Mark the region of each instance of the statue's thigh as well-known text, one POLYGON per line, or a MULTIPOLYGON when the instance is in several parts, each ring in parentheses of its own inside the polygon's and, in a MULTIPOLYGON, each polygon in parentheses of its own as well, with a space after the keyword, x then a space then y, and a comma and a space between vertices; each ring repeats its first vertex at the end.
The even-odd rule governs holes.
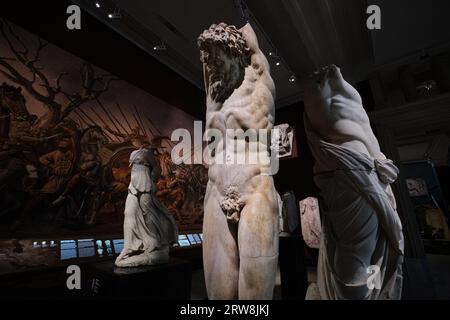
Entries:
POLYGON ((238 233, 240 262, 239 285, 239 299, 270 299, 272 298, 276 275, 278 256, 278 219, 277 206, 271 201, 276 201, 275 198, 266 194, 254 194, 248 200, 241 214, 238 233))
POLYGON ((239 248, 240 257, 262 257, 273 256, 278 254, 279 225, 276 198, 272 194, 259 192, 248 197, 245 205, 241 213, 238 230, 239 248))
POLYGON ((220 195, 213 186, 204 202, 203 240, 203 257, 205 280, 209 299, 236 299, 238 295, 239 259, 236 238, 236 225, 228 224, 227 220, 225 215, 220 207, 220 195))
POLYGON ((347 191, 348 197, 351 201, 344 206, 326 216, 331 218, 330 224, 337 239, 336 248, 334 254, 334 268, 340 280, 345 283, 351 286, 359 284, 364 284, 369 274, 367 271, 370 265, 378 262, 372 261, 380 235, 378 216, 376 212, 366 200, 358 194, 352 191, 347 191))

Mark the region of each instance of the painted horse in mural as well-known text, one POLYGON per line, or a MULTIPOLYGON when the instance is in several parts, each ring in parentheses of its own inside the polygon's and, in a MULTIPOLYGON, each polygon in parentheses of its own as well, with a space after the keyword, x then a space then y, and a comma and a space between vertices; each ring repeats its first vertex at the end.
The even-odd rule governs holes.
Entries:
POLYGON ((11 213, 18 211, 21 207, 26 195, 27 183, 38 178, 35 164, 37 160, 35 150, 26 144, 40 141, 32 131, 32 126, 37 117, 29 113, 26 107, 24 98, 20 87, 16 87, 3 83, 0 87, 0 195, 0 201, 3 205, 0 209, 0 218, 8 216, 11 213))
POLYGON ((30 114, 26 106, 26 101, 22 93, 21 87, 16 87, 3 83, 0 87, 0 133, 2 138, 8 138, 13 144, 26 144, 44 142, 55 137, 43 137, 37 125, 38 121, 38 117, 34 114, 30 114))
POLYGON ((91 126, 81 132, 78 142, 77 149, 78 153, 77 162, 77 172, 71 177, 62 193, 56 200, 52 202, 52 206, 60 206, 57 217, 61 222, 74 226, 90 225, 94 223, 95 218, 102 204, 102 199, 106 192, 106 185, 104 177, 104 168, 102 164, 102 159, 100 155, 101 150, 109 141, 100 127, 96 126, 91 126))

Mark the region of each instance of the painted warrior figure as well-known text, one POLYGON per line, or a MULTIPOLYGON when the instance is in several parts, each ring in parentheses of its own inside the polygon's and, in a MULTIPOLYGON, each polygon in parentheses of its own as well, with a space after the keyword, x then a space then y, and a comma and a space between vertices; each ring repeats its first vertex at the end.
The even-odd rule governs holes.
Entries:
POLYGON ((147 144, 143 144, 141 148, 132 152, 130 156, 131 176, 125 207, 124 218, 124 249, 117 258, 115 264, 119 267, 133 267, 141 265, 151 265, 165 263, 169 261, 169 252, 170 246, 178 240, 178 231, 175 219, 159 201, 156 197, 156 181, 160 174, 159 166, 153 154, 153 148, 147 144))
MULTIPOLYGON (((209 179, 204 201, 203 248, 204 269, 207 291, 209 299, 272 299, 278 256, 278 207, 277 196, 272 177, 269 173, 269 161, 260 161, 256 164, 242 164, 217 162, 226 153, 218 148, 214 155, 215 161, 209 168, 209 179)), ((223 138, 222 144, 225 148, 235 142, 235 138, 228 135, 229 130, 265 129, 269 131, 273 128, 275 109, 274 110, 275 87, 269 72, 269 63, 259 48, 255 33, 249 24, 240 29, 222 23, 213 25, 197 38, 204 70, 204 78, 207 95, 206 128, 220 130, 223 138)), ((243 138, 244 150, 237 148, 236 153, 244 153, 251 149, 251 143, 257 144, 260 159, 268 156, 269 143, 258 137, 258 142, 247 141, 243 138)))
MULTIPOLYGON (((66 197, 73 192, 74 192, 81 182, 85 182, 87 186, 85 190, 85 194, 93 194, 96 186, 102 185, 98 182, 101 178, 101 167, 102 161, 99 153, 103 145, 107 144, 108 140, 99 126, 93 126, 84 130, 80 139, 80 145, 81 153, 78 166, 79 172, 70 178, 63 192, 56 200, 52 202, 53 207, 65 201, 66 197)), ((95 208, 93 208, 93 216, 95 216, 95 208)))
POLYGON ((321 190, 322 228, 322 232, 318 268, 318 285, 310 287, 308 294, 309 298, 327 299, 400 299, 402 284, 403 240, 402 227, 396 208, 396 202, 390 186, 396 179, 399 172, 393 162, 385 157, 370 126, 369 119, 362 105, 361 97, 353 87, 345 81, 338 67, 333 65, 316 72, 305 87, 305 126, 310 148, 316 161, 314 169, 316 183, 321 190))

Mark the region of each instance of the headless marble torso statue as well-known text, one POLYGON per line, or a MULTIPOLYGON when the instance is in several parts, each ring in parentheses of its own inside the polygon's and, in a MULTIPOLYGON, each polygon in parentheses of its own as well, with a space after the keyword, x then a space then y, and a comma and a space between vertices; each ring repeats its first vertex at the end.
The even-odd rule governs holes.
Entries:
POLYGON ((124 248, 116 260, 115 265, 119 267, 134 267, 142 265, 154 265, 168 262, 169 258, 169 246, 177 241, 178 234, 176 222, 174 218, 158 200, 155 195, 156 189, 155 181, 159 175, 159 166, 155 159, 151 150, 143 147, 132 152, 130 156, 131 176, 125 207, 124 218, 124 248))
MULTIPOLYGON (((273 178, 268 174, 269 166, 267 161, 261 161, 256 164, 212 164, 209 168, 209 180, 204 201, 203 246, 203 254, 205 277, 209 299, 272 299, 278 256, 278 211, 277 194, 274 187, 273 178)), ((221 24, 212 26, 199 37, 199 44, 204 65, 205 85, 207 93, 206 129, 219 129, 224 136, 223 146, 234 142, 234 137, 227 135, 226 129, 272 129, 274 120, 274 106, 275 88, 269 72, 269 64, 258 46, 255 33, 249 24, 238 30, 232 26, 221 24), (224 41, 243 41, 244 51, 248 51, 248 61, 241 63, 246 58, 231 54, 217 44, 214 37, 226 39, 225 28, 234 28, 230 39, 224 41)), ((268 145, 259 141, 245 143, 245 150, 237 148, 236 153, 249 152, 249 143, 262 144, 257 155, 261 158, 268 158, 268 145)), ((215 153, 215 159, 222 158, 223 154, 220 150, 215 153)))
POLYGON ((397 214, 395 200, 390 185, 397 178, 398 170, 392 162, 384 156, 370 126, 369 119, 363 107, 361 98, 357 91, 342 78, 339 68, 330 65, 315 73, 305 87, 305 126, 310 148, 316 161, 314 169, 316 183, 321 190, 323 219, 323 229, 319 253, 317 294, 319 299, 399 299, 402 285, 401 267, 403 258, 403 239, 401 223, 397 214), (373 284, 369 278, 372 272, 376 272, 373 284))
POLYGON ((358 92, 348 83, 343 79, 339 69, 337 66, 332 65, 324 68, 315 74, 305 87, 305 110, 312 127, 319 133, 322 138, 328 142, 347 147, 350 149, 363 153, 374 158, 385 158, 381 152, 378 142, 371 129, 368 117, 362 105, 362 101, 358 92))

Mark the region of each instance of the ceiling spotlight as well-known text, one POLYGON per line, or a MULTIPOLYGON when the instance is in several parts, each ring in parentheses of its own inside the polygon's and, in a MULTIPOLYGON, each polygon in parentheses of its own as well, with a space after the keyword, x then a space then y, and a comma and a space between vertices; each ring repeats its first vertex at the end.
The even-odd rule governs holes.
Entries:
POLYGON ((155 45, 153 48, 154 51, 162 51, 166 50, 166 47, 164 43, 159 44, 161 45, 155 45))
POLYGON ((289 78, 289 82, 293 83, 294 81, 295 83, 296 79, 295 75, 291 75, 289 78))
POLYGON ((269 56, 273 56, 273 52, 269 52, 268 54, 269 56))
POLYGON ((109 13, 108 16, 108 18, 113 19, 118 19, 122 18, 121 11, 120 13, 120 8, 117 7, 115 8, 113 13, 109 13))
POLYGON ((95 5, 97 8, 100 8, 101 6, 99 2, 96 2, 95 5))
POLYGON ((280 66, 281 64, 280 60, 279 62, 278 60, 276 63, 276 66, 280 66))

